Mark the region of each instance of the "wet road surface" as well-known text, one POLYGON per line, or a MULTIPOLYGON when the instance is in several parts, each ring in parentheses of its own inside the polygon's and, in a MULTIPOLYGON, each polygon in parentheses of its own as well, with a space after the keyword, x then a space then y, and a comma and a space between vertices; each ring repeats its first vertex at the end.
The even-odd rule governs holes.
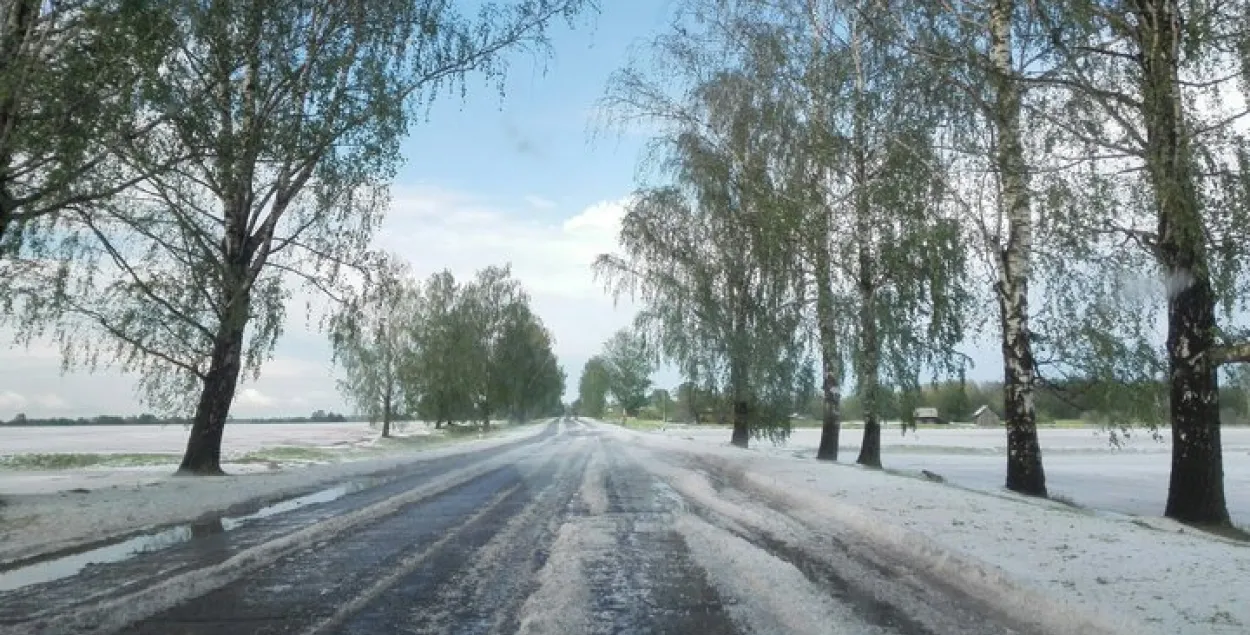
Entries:
POLYGON ((657 457, 596 426, 563 421, 534 438, 478 453, 416 463, 384 483, 324 503, 261 519, 229 532, 212 520, 186 543, 117 563, 92 567, 73 577, 0 593, 0 632, 118 632, 130 635, 370 634, 391 633, 1023 633, 988 615, 956 590, 911 574, 902 566, 863 553, 863 549, 825 528, 810 528, 786 515, 786 510, 734 490, 730 480, 670 457, 657 457), (266 549, 299 531, 314 537, 282 549, 266 549), (310 531, 350 517, 360 521, 316 536, 310 531))

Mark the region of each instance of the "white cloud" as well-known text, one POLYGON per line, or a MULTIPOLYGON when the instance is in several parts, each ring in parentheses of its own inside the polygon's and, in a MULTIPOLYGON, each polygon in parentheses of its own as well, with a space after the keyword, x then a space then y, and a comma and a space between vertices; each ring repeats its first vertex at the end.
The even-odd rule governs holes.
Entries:
POLYGON ((53 410, 64 410, 70 408, 70 403, 58 394, 49 392, 38 395, 34 398, 34 402, 40 409, 53 410))
POLYGON ((9 390, 0 392, 0 412, 18 411, 26 407, 28 401, 23 395, 9 390))
POLYGON ((617 305, 595 278, 590 266, 599 254, 615 251, 618 232, 628 198, 595 202, 576 214, 559 220, 542 220, 525 208, 511 207, 460 192, 427 186, 396 188, 393 208, 377 239, 380 246, 407 258, 420 279, 446 267, 459 279, 467 279, 483 267, 510 263, 514 274, 531 295, 533 308, 556 337, 556 351, 569 376, 569 383, 574 389, 583 362, 599 351, 603 342, 616 330, 631 322, 636 307, 626 298, 617 305))
POLYGON ((276 404, 276 400, 269 396, 254 388, 243 388, 236 397, 236 403, 243 406, 251 406, 259 408, 270 408, 276 404))
POLYGON ((379 236, 380 245, 407 258, 419 276, 424 277, 443 268, 449 269, 458 277, 468 278, 476 270, 492 264, 511 263, 515 274, 532 294, 581 299, 590 302, 611 304, 601 285, 594 280, 590 267, 596 255, 615 250, 617 234, 624 211, 624 199, 593 204, 577 215, 558 222, 542 222, 528 215, 525 209, 512 209, 459 193, 431 187, 397 188, 393 208, 379 236))

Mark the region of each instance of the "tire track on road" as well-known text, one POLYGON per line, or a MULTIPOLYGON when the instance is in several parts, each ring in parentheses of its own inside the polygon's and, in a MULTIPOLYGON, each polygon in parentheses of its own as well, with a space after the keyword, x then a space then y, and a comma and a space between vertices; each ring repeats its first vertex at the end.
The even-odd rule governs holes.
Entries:
POLYGON ((569 499, 574 495, 586 457, 574 452, 575 441, 566 440, 549 455, 534 458, 543 462, 541 467, 516 466, 522 473, 532 470, 523 480, 523 492, 449 533, 446 539, 428 549, 420 561, 390 577, 364 602, 345 611, 309 635, 369 635, 382 632, 463 633, 514 632, 506 624, 514 622, 517 610, 532 589, 534 573, 543 566, 569 499))
POLYGON ((675 529, 675 519, 681 511, 681 501, 665 486, 636 462, 622 456, 618 444, 607 440, 606 465, 603 471, 607 509, 588 525, 589 534, 608 537, 604 548, 583 554, 583 566, 591 597, 592 633, 736 633, 740 630, 730 618, 725 601, 708 580, 705 571, 696 564, 682 537, 675 529))
POLYGON ((247 578, 181 604, 122 630, 123 635, 225 635, 237 633, 300 633, 332 616, 337 608, 375 587, 380 573, 422 557, 430 545, 455 532, 455 527, 493 510, 518 494, 521 485, 513 467, 504 467, 426 501, 412 504, 378 523, 348 535, 310 545, 263 568, 247 578))
POLYGON ((941 580, 932 580, 900 562, 891 561, 867 546, 844 539, 834 526, 813 527, 794 517, 783 505, 734 489, 734 474, 723 474, 711 466, 696 464, 710 472, 670 464, 651 452, 631 447, 652 470, 664 476, 688 501, 692 512, 708 523, 723 530, 801 571, 807 580, 823 590, 830 597, 852 609, 857 618, 867 624, 905 635, 1012 635, 1034 632, 1007 619, 941 580))

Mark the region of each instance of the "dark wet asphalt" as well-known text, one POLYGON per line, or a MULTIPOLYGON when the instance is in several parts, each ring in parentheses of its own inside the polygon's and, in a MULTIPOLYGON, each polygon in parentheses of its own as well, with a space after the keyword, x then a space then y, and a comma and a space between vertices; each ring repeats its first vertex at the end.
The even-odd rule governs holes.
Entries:
MULTIPOLYGON (((307 525, 388 499, 445 472, 521 448, 519 459, 325 541, 304 546, 223 587, 134 622, 120 632, 130 635, 224 635, 436 633, 738 633, 747 631, 734 617, 735 600, 723 596, 694 559, 672 521, 676 513, 693 513, 721 526, 734 526, 678 496, 640 464, 621 458, 620 442, 581 424, 563 423, 532 439, 477 453, 417 463, 385 483, 321 505, 266 518, 233 531, 219 531, 211 525, 188 543, 123 562, 91 568, 74 578, 0 594, 0 631, 128 592, 177 574, 223 561, 236 553, 307 525), (553 584, 559 596, 561 584, 578 585, 582 601, 568 614, 569 621, 527 622, 545 570, 562 527, 571 524, 593 528, 598 542, 577 552, 578 576, 553 584), (600 509, 592 509, 584 490, 591 456, 599 457, 600 509)), ((846 567, 807 557, 801 550, 749 533, 742 537, 794 565, 875 632, 918 634, 935 632, 880 597, 880 588, 863 587, 851 576, 890 577, 889 571, 866 568, 861 560, 846 560, 846 567)), ((1012 632, 980 621, 970 632, 1012 632)), ((957 621, 978 619, 955 605, 957 621)), ((827 632, 856 632, 854 628, 832 628, 827 632)))
MULTIPOLYGON (((527 464, 501 468, 422 502, 414 504, 368 528, 289 555, 251 577, 146 619, 123 631, 128 635, 194 635, 327 633, 353 635, 388 633, 515 633, 520 627, 522 605, 535 588, 537 574, 545 564, 559 527, 570 518, 588 513, 578 494, 589 453, 557 451, 527 464)), ((588 555, 584 583, 588 585, 595 633, 735 633, 719 599, 690 560, 678 535, 646 519, 671 512, 671 503, 656 494, 653 477, 636 467, 605 476, 608 507, 604 515, 614 536, 614 547, 588 555)), ((562 435, 570 439, 595 433, 575 427, 562 435)))

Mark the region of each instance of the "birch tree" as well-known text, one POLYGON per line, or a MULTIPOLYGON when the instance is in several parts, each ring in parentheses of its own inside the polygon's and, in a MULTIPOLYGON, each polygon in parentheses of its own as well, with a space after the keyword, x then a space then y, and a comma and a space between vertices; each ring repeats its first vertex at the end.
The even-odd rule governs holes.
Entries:
MULTIPOLYGON (((935 148, 940 113, 929 106, 929 97, 939 90, 933 75, 905 52, 899 31, 882 8, 867 2, 808 2, 801 11, 786 13, 791 32, 807 34, 790 53, 807 64, 797 89, 805 93, 811 137, 823 141, 809 149, 810 182, 817 192, 816 234, 827 239, 816 243, 817 322, 822 341, 831 343, 823 355, 826 420, 834 421, 839 388, 838 340, 853 343, 852 364, 864 417, 864 434, 857 463, 880 467, 881 393, 889 388, 914 389, 920 370, 949 367, 955 346, 962 338, 967 296, 964 235, 949 203, 946 166, 935 148), (835 324, 839 314, 854 321, 853 333, 840 338, 835 324)), ((836 458, 836 423, 821 430, 825 458, 836 458)))
MULTIPOLYGON (((739 315, 723 320, 744 337, 724 336, 721 342, 756 348, 728 359, 747 360, 793 387, 803 375, 802 344, 780 335, 800 330, 790 316, 807 305, 808 271, 814 280, 826 421, 822 434, 822 458, 835 457, 843 358, 850 358, 865 406, 866 423, 860 461, 880 465, 879 393, 883 384, 914 384, 919 368, 943 365, 962 334, 963 266, 960 229, 943 205, 944 169, 934 158, 932 132, 937 120, 924 108, 924 97, 934 86, 922 69, 910 64, 887 29, 871 24, 861 15, 868 3, 846 7, 831 2, 787 3, 745 0, 741 2, 690 2, 690 23, 700 28, 698 39, 684 37, 685 21, 671 39, 658 39, 656 46, 668 72, 696 82, 689 104, 674 102, 664 90, 626 73, 624 85, 632 95, 619 99, 640 114, 687 126, 686 139, 704 138, 707 150, 672 152, 667 164, 690 197, 683 203, 680 190, 651 198, 652 208, 668 207, 668 214, 650 210, 630 237, 622 234, 635 259, 620 269, 639 268, 638 259, 656 261, 650 293, 660 297, 656 281, 668 279, 669 295, 689 294, 691 285, 672 282, 672 273, 684 266, 710 280, 721 274, 748 284, 728 284, 708 305, 744 300, 739 315), (697 241, 721 235, 737 238, 736 255, 697 257, 735 248, 712 238, 713 248, 701 250, 697 241), (668 239, 667 256, 657 249, 668 239)), ((751 372, 735 372, 730 362, 729 377, 752 377, 751 372)), ((693 325, 668 331, 699 333, 693 325)), ((688 309, 663 315, 690 316, 688 309)), ((748 390, 751 380, 737 380, 748 390)))
POLYGON ((492 368, 497 371, 493 376, 491 402, 512 421, 519 422, 541 414, 550 414, 557 411, 564 391, 565 375, 553 352, 554 338, 534 313, 527 302, 518 302, 506 308, 501 333, 493 354, 492 368))
POLYGON ((945 85, 955 90, 930 93, 928 107, 945 121, 950 151, 943 154, 959 166, 962 216, 974 232, 991 274, 991 295, 998 309, 997 333, 1003 360, 1004 420, 1007 431, 1006 488, 1038 497, 1047 495, 1034 401, 1037 363, 1030 302, 1030 285, 1035 276, 1035 214, 1024 132, 1025 69, 1032 69, 1041 51, 1036 41, 1038 30, 1031 13, 1032 4, 1008 0, 954 4, 916 0, 882 2, 877 17, 899 33, 907 50, 945 85), (988 205, 977 173, 985 170, 994 178, 988 205))
POLYGON ((1013 58, 1013 34, 1015 27, 1015 0, 994 0, 989 10, 989 56, 991 64, 992 118, 997 142, 992 154, 1000 185, 1000 205, 1007 223, 1004 242, 998 257, 998 280, 994 287, 1000 313, 1004 372, 1004 401, 1008 456, 1006 488, 1036 496, 1046 496, 1045 476, 1036 429, 1036 412, 1033 397, 1035 362, 1030 340, 1029 315, 1029 290, 1033 232, 1028 189, 1028 171, 1024 160, 1020 126, 1021 116, 1021 87, 1013 58))
POLYGON ((438 427, 445 423, 476 420, 488 426, 493 415, 501 413, 515 422, 559 411, 566 377, 554 354, 554 338, 534 313, 519 282, 511 277, 509 266, 485 268, 466 284, 459 284, 448 270, 434 275, 423 285, 420 299, 410 306, 410 316, 403 321, 409 348, 403 349, 400 376, 407 407, 438 427))
POLYGON ((1070 140, 1095 150, 1088 159, 1093 171, 1146 185, 1145 214, 1116 214, 1112 209, 1094 208, 1078 219, 1087 226, 1114 232, 1152 256, 1162 281, 1167 335, 1163 348, 1172 439, 1172 467, 1165 515, 1182 521, 1226 525, 1229 521, 1224 492, 1220 430, 1219 369, 1225 365, 1250 362, 1250 341, 1234 327, 1235 309, 1245 309, 1247 285, 1245 246, 1250 238, 1250 202, 1246 199, 1247 140, 1231 127, 1247 115, 1245 104, 1230 99, 1249 72, 1245 52, 1250 43, 1246 2, 1178 2, 1174 0, 1070 0, 1044 7, 1040 16, 1050 33, 1054 51, 1037 83, 1063 94, 1062 109, 1053 113, 1053 125, 1070 140))
POLYGON ((517 280, 512 277, 510 266, 492 266, 481 270, 461 291, 459 318, 467 330, 468 345, 463 360, 458 366, 461 370, 463 380, 470 389, 477 413, 483 425, 489 426, 492 415, 501 408, 501 386, 509 369, 497 364, 508 331, 510 315, 528 303, 528 297, 517 280))
POLYGON ((173 25, 181 49, 165 63, 159 87, 165 122, 155 140, 127 148, 126 161, 144 170, 191 151, 197 158, 143 180, 135 191, 112 202, 107 218, 78 214, 76 230, 56 247, 58 256, 86 264, 86 272, 67 283, 59 274, 47 282, 59 301, 34 307, 45 314, 25 317, 26 325, 56 320, 69 363, 118 360, 124 370, 139 372, 144 397, 164 410, 195 411, 180 473, 220 474, 221 438, 240 374, 257 374, 282 328, 287 278, 333 294, 340 267, 356 266, 385 208, 386 186, 399 161, 399 146, 414 115, 444 91, 463 88, 465 77, 476 71, 497 80, 506 69, 503 53, 518 48, 541 49, 548 26, 590 4, 583 0, 521 0, 506 4, 485 3, 474 17, 441 0, 313 1, 214 0, 203 3, 178 3, 173 25))
POLYGON ((787 128, 778 124, 782 103, 772 99, 750 73, 728 69, 709 76, 695 86, 689 103, 668 102, 637 73, 619 77, 617 104, 633 112, 655 113, 672 130, 657 147, 675 184, 639 190, 622 223, 623 257, 601 256, 596 266, 619 293, 634 293, 645 302, 637 324, 652 334, 662 355, 677 364, 687 378, 707 390, 726 393, 732 406, 733 443, 745 447, 752 436, 784 437, 805 353, 802 323, 803 300, 793 250, 784 241, 788 228, 783 221, 792 208, 773 181, 774 157, 767 149, 782 146, 787 128))
POLYGON ((623 329, 616 332, 604 345, 602 356, 606 373, 608 390, 625 417, 637 416, 640 409, 647 404, 647 392, 651 385, 651 375, 654 371, 653 354, 648 348, 643 334, 629 329, 623 329))
POLYGON ((371 422, 381 422, 381 437, 390 437, 391 422, 405 402, 409 384, 403 381, 402 366, 416 354, 411 321, 422 314, 417 304, 420 293, 406 266, 392 255, 370 271, 370 278, 360 292, 339 308, 331 321, 331 338, 336 360, 343 370, 344 376, 339 382, 339 389, 357 408, 357 412, 367 415, 371 422))

